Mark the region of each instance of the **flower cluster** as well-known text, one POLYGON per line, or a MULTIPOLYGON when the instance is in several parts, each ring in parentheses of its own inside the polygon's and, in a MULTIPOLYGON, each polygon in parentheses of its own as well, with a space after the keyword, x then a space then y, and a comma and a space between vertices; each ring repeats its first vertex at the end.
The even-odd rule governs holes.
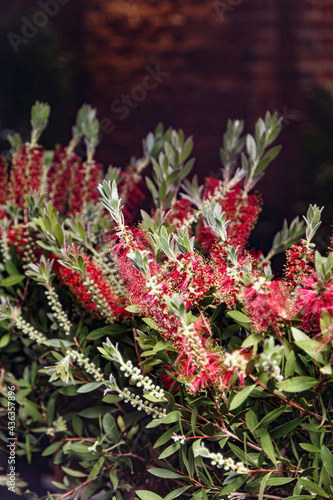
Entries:
POLYGON ((19 402, 18 421, 24 419, 22 435, 29 434, 25 444, 20 440, 20 453, 31 454, 31 446, 41 442, 34 432, 53 437, 60 432, 64 435, 48 448, 65 472, 64 489, 74 488, 64 495, 78 495, 81 474, 87 497, 98 493, 125 498, 130 488, 143 498, 150 497, 142 487, 159 488, 158 478, 171 478, 163 487, 178 489, 167 493, 204 498, 253 496, 257 497, 298 498, 303 487, 321 498, 332 495, 331 437, 327 431, 332 420, 333 252, 330 248, 324 257, 311 242, 320 224, 321 208, 311 204, 304 220, 285 221, 266 255, 246 247, 261 208, 261 196, 253 191, 264 170, 279 152, 279 146, 271 147, 282 125, 277 116, 269 113, 255 125, 255 134, 242 137, 243 122, 229 122, 221 151, 223 167, 220 179, 206 178, 204 185, 185 179, 192 169, 192 138, 185 139, 184 132, 159 128, 144 141, 144 158, 132 160, 124 172, 112 166, 101 183, 102 168, 93 160, 99 130, 94 110, 85 105, 79 113, 70 144, 47 154, 37 142, 48 115, 48 108, 40 103, 34 108, 32 137, 30 143, 16 143, 12 163, 0 162, 1 243, 0 366, 4 378, 17 376, 17 386, 28 390, 19 402), (287 250, 283 276, 275 276, 271 266, 274 255, 287 250), (141 212, 142 220, 137 221, 138 208, 149 190, 153 207, 141 212), (78 141, 84 138, 87 158, 80 158, 75 151, 78 141), (146 166, 151 165, 152 178, 141 175, 146 166), (134 480, 131 473, 139 460, 141 469, 134 480), (77 397, 74 405, 68 408, 68 396, 77 397), (156 478, 147 481, 145 466, 156 478), (102 198, 97 200, 96 183, 102 198), (51 384, 45 385, 46 373, 51 384))
POLYGON ((216 453, 210 452, 202 443, 201 446, 196 448, 196 454, 203 457, 211 460, 211 465, 220 468, 224 468, 224 470, 229 471, 235 472, 239 474, 247 474, 249 471, 242 462, 236 462, 231 458, 224 458, 221 453, 216 453))

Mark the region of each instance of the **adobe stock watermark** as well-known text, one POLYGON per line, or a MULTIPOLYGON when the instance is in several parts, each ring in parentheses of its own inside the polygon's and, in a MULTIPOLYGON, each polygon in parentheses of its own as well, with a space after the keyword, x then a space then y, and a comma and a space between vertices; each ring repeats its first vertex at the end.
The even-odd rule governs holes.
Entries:
POLYGON ((16 484, 16 470, 15 466, 16 458, 16 446, 17 442, 16 429, 16 401, 15 386, 7 386, 8 394, 7 392, 8 408, 8 429, 7 431, 8 435, 7 439, 8 457, 7 489, 15 494, 16 484))
POLYGON ((225 15, 234 11, 236 7, 237 7, 244 1, 242 0, 214 0, 213 3, 214 8, 219 17, 220 21, 224 21, 225 17, 225 15))
POLYGON ((55 17, 58 13, 61 6, 68 4, 71 0, 38 0, 38 6, 42 9, 37 11, 33 15, 31 20, 24 16, 21 19, 22 22, 21 33, 19 34, 12 32, 7 33, 7 37, 15 53, 18 54, 21 44, 25 45, 33 38, 37 35, 40 29, 45 27, 48 23, 50 18, 55 17))
MULTIPOLYGON (((145 67, 146 73, 142 80, 141 84, 134 86, 128 94, 122 93, 117 99, 113 100, 110 106, 110 110, 116 115, 119 120, 123 121, 128 117, 132 110, 137 109, 141 102, 142 102, 146 99, 149 92, 155 89, 171 74, 165 71, 162 71, 158 63, 155 68, 148 65, 145 67)), ((116 126, 111 118, 107 117, 103 117, 100 121, 100 142, 103 138, 104 134, 111 134, 116 128, 116 126)))

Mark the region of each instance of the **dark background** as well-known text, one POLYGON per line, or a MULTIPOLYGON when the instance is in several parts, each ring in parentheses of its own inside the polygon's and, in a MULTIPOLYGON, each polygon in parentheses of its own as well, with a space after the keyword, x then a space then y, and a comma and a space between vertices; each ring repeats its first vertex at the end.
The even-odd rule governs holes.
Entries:
MULTIPOLYGON (((333 74, 333 0, 76 0, 0 0, 0 153, 8 155, 9 145, 5 140, 8 130, 19 131, 25 140, 29 139, 30 109, 36 99, 47 102, 53 107, 49 125, 40 142, 50 149, 57 142, 67 143, 71 135, 71 127, 78 109, 85 101, 97 108, 102 125, 101 143, 97 152, 97 159, 106 165, 125 166, 132 155, 141 156, 141 139, 161 121, 168 127, 182 128, 187 136, 193 134, 195 142, 196 172, 202 181, 206 175, 217 174, 220 168, 219 149, 228 118, 240 118, 246 121, 246 131, 252 132, 255 121, 268 110, 275 111, 281 116, 283 129, 278 142, 284 147, 258 186, 263 195, 264 206, 252 243, 267 250, 276 231, 281 227, 283 219, 305 214, 309 203, 325 204, 324 223, 318 238, 320 248, 328 245, 333 215, 333 106, 332 102, 333 74), (147 67, 168 74, 141 99, 140 89, 148 74, 147 67), (125 95, 137 95, 134 107, 120 113, 119 103, 125 95)), ((41 486, 37 471, 31 473, 31 483, 41 486)))
MULTIPOLYGON (((183 129, 186 135, 193 135, 195 142, 196 171, 202 181, 205 175, 219 173, 219 149, 228 118, 240 118, 246 121, 246 131, 252 132, 255 121, 268 110, 277 112, 282 117, 283 129, 279 139, 284 148, 258 186, 263 195, 264 207, 255 236, 257 246, 264 246, 281 226, 283 219, 305 214, 309 202, 325 203, 325 225, 320 236, 322 246, 327 244, 333 212, 332 193, 333 120, 331 84, 333 80, 333 0, 173 0, 0 0, 1 47, 0 52, 0 138, 5 137, 7 129, 18 130, 28 139, 30 108, 36 99, 49 102, 52 108, 50 123, 40 142, 51 148, 55 142, 68 143, 76 111, 84 101, 97 108, 102 125, 101 143, 96 158, 108 165, 125 166, 132 155, 140 156, 142 138, 161 121, 167 126, 183 129), (146 67, 166 73, 155 88, 142 95, 142 85, 148 73, 146 67), (137 96, 136 102, 124 112, 119 107, 124 95, 137 96), (45 14, 46 8, 53 9, 53 15, 45 14)), ((8 143, 1 141, 0 150, 6 154, 8 143)))

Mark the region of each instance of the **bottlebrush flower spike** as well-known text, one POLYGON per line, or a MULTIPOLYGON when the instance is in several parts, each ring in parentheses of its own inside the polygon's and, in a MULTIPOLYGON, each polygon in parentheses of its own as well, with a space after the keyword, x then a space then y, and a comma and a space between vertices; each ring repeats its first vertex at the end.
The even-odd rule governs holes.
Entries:
POLYGON ((333 317, 333 256, 332 252, 327 258, 322 257, 317 251, 315 254, 315 271, 311 277, 305 277, 301 282, 295 293, 295 311, 300 314, 302 321, 301 326, 307 331, 313 329, 318 330, 320 325, 320 321, 323 311, 327 311, 333 317))
MULTIPOLYGON (((54 267, 55 272, 64 284, 68 286, 73 293, 86 310, 111 322, 117 317, 123 317, 128 314, 124 311, 124 307, 121 303, 121 298, 115 293, 106 277, 97 263, 83 252, 81 252, 82 262, 82 266, 79 262, 79 267, 72 266, 70 261, 65 259, 64 261, 55 262, 54 267)), ((79 255, 78 249, 74 246, 73 252, 79 255)))
POLYGON ((205 295, 216 283, 212 267, 207 263, 205 263, 201 255, 193 251, 191 252, 187 252, 183 255, 181 254, 176 261, 169 263, 167 270, 164 275, 165 278, 170 285, 172 290, 181 294, 186 302, 188 308, 198 304, 198 303, 205 295))
POLYGON ((182 229, 192 218, 194 214, 194 210, 193 210, 191 202, 188 200, 185 199, 181 200, 177 200, 172 207, 166 210, 166 221, 168 221, 170 225, 174 225, 177 229, 178 228, 182 229))
POLYGON ((43 165, 43 153, 40 146, 31 147, 27 142, 23 146, 20 152, 14 152, 12 160, 10 174, 9 192, 8 199, 20 207, 25 206, 25 196, 29 194, 30 190, 38 191, 40 187, 42 177, 43 165))
POLYGON ((265 277, 260 277, 256 282, 246 287, 242 294, 242 300, 244 304, 246 312, 250 319, 255 332, 260 333, 264 332, 270 329, 278 333, 280 331, 279 322, 284 322, 290 319, 290 308, 288 302, 288 295, 284 284, 280 281, 267 281, 265 277))
POLYGON ((69 189, 68 208, 67 212, 74 215, 81 210, 86 205, 91 202, 96 203, 99 199, 99 194, 96 187, 101 180, 102 176, 102 166, 93 160, 84 162, 75 161, 75 157, 69 160, 71 167, 71 175, 69 189))
POLYGON ((68 210, 68 204, 69 194, 75 184, 75 174, 79 160, 78 156, 74 154, 70 157, 68 157, 66 149, 62 146, 58 145, 55 150, 53 161, 49 170, 47 191, 45 197, 45 201, 52 201, 53 205, 60 214, 65 214, 68 210))
POLYGON ((292 245, 290 249, 286 253, 286 264, 284 270, 285 277, 287 281, 288 286, 293 287, 300 283, 303 279, 307 277, 311 277, 314 272, 314 267, 315 255, 314 251, 310 251, 308 247, 302 239, 299 244, 292 245))
POLYGON ((40 188, 43 172, 43 155, 42 148, 36 143, 47 124, 50 111, 50 107, 46 104, 36 101, 31 111, 31 120, 32 130, 30 143, 26 143, 17 151, 13 155, 10 172, 10 177, 9 194, 8 199, 13 202, 18 206, 25 206, 25 197, 32 190, 37 192, 40 188))
MULTIPOLYGON (((261 208, 261 199, 258 194, 253 194, 244 196, 244 192, 239 184, 224 193, 222 182, 211 178, 207 178, 205 184, 203 199, 209 201, 215 200, 221 206, 221 210, 226 214, 226 219, 228 222, 227 234, 229 243, 233 246, 237 246, 243 251, 247 243, 249 236, 256 224, 261 208)), ((204 249, 209 252, 217 241, 215 237, 211 235, 211 231, 206 229, 201 223, 198 227, 198 232, 197 239, 202 244, 204 249)))

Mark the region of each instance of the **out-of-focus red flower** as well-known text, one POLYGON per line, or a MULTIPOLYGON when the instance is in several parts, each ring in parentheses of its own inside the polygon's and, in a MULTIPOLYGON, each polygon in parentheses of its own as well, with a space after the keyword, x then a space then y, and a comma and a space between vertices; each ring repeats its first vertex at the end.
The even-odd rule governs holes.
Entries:
POLYGON ((193 209, 190 201, 186 200, 177 200, 173 206, 170 209, 166 210, 166 219, 171 225, 175 225, 176 228, 181 227, 193 214, 193 209))
POLYGON ((316 273, 313 273, 311 277, 304 277, 299 286, 295 292, 295 312, 301 313, 302 322, 301 327, 307 331, 314 329, 319 329, 321 315, 323 310, 326 310, 329 314, 333 316, 333 280, 324 285, 319 281, 316 273))
MULTIPOLYGON (((239 183, 227 192, 219 197, 215 195, 222 186, 221 181, 210 178, 206 178, 203 199, 207 199, 212 196, 221 204, 222 211, 226 213, 226 218, 229 222, 227 229, 228 243, 235 247, 239 247, 239 253, 243 252, 248 241, 249 236, 257 221, 261 208, 261 197, 257 194, 245 195, 239 183)), ((210 228, 205 227, 205 224, 202 222, 198 224, 197 233, 197 239, 205 251, 209 253, 217 241, 210 228)))
POLYGON ((270 281, 261 283, 260 279, 255 283, 246 287, 243 292, 242 297, 246 312, 251 320, 254 330, 258 333, 271 329, 279 333, 279 328, 278 324, 281 320, 285 321, 290 319, 290 310, 287 291, 285 285, 280 281, 270 281))
POLYGON ((24 144, 20 152, 15 152, 12 159, 10 174, 10 181, 8 199, 20 207, 24 206, 26 202, 25 198, 27 194, 29 194, 30 190, 37 191, 40 187, 43 169, 42 150, 40 146, 30 148, 28 144, 24 144))

